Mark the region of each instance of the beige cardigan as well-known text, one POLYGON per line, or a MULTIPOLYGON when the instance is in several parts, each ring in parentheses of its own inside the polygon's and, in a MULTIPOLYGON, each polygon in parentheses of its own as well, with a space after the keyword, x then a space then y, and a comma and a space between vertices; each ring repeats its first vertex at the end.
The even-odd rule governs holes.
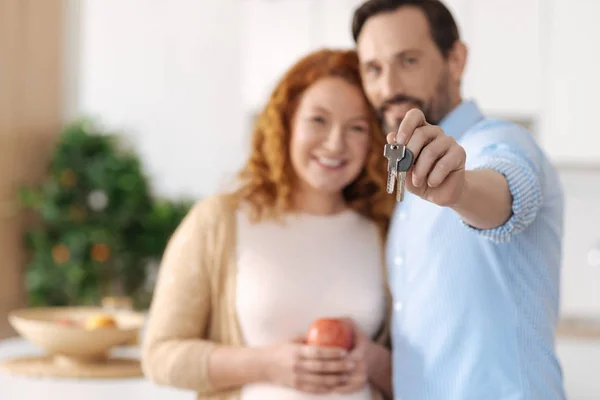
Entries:
MULTIPOLYGON (((235 242, 236 238, 235 207, 230 196, 212 197, 196 204, 177 229, 169 242, 163 258, 154 294, 143 344, 142 365, 145 375, 157 384, 192 390, 198 393, 197 399, 212 400, 239 400, 239 390, 217 391, 212 388, 208 373, 208 362, 211 351, 216 345, 243 346, 244 342, 238 322, 235 304, 236 284, 235 242)), ((388 344, 388 333, 389 317, 377 338, 377 342, 388 344)), ((388 295, 388 317, 390 314, 390 297, 388 288, 382 288, 388 295)), ((378 392, 373 399, 382 399, 378 392)))

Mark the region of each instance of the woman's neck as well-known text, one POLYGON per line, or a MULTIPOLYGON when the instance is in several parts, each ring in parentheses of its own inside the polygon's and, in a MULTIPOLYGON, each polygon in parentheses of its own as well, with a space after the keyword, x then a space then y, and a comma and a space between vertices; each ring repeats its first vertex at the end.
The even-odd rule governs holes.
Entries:
POLYGON ((329 215, 336 214, 343 211, 347 208, 346 204, 341 193, 337 195, 307 190, 297 190, 293 197, 293 208, 297 211, 315 215, 329 215))

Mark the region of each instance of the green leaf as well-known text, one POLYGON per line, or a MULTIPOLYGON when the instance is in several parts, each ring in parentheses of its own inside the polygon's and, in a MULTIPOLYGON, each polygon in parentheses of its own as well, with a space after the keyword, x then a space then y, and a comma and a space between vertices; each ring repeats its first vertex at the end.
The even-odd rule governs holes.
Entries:
POLYGON ((23 187, 18 192, 19 203, 27 208, 36 208, 42 200, 42 194, 39 189, 35 188, 31 188, 23 187))

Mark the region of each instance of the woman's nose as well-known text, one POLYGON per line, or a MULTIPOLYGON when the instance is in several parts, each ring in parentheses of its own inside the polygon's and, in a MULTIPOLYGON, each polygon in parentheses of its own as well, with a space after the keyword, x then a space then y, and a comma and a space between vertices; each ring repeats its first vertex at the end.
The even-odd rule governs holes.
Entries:
POLYGON ((345 139, 344 134, 342 129, 338 127, 333 127, 329 133, 325 142, 325 147, 330 151, 334 153, 342 153, 345 149, 345 139))

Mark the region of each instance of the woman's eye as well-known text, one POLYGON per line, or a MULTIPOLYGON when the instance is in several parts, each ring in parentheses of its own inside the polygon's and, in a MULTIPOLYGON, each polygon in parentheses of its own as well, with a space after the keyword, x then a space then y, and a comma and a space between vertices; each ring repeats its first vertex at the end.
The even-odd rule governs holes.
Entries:
POLYGON ((366 127, 358 125, 356 125, 351 127, 352 131, 360 133, 365 133, 369 130, 366 127))
POLYGON ((325 119, 325 118, 319 116, 315 116, 311 118, 311 121, 318 124, 324 124, 326 122, 325 119))

